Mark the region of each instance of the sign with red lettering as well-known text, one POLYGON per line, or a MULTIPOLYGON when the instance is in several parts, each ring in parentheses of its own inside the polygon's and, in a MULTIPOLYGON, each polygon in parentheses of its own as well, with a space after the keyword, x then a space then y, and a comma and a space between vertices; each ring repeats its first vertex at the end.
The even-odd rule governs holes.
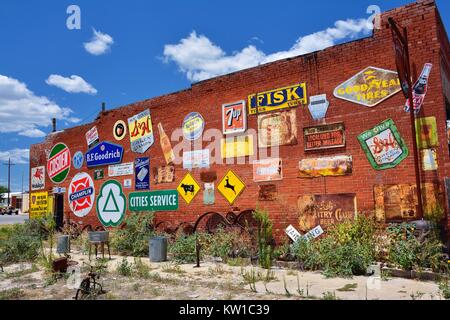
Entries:
POLYGON ((222 106, 222 111, 223 133, 224 135, 228 135, 242 133, 247 130, 247 123, 246 108, 245 101, 241 101, 234 103, 230 104, 226 104, 222 106))
POLYGON ((131 150, 134 152, 143 154, 152 146, 154 142, 154 138, 152 126, 152 121, 150 111, 148 109, 128 119, 129 133, 130 134, 131 150))
POLYGON ((71 156, 69 148, 63 143, 59 143, 54 146, 49 155, 47 163, 47 172, 49 177, 51 181, 57 184, 62 183, 67 177, 69 173, 71 166, 71 156))
POLYGON ((379 170, 383 170, 393 168, 399 165, 409 154, 408 148, 397 129, 392 119, 389 119, 370 130, 365 132, 358 136, 359 141, 370 162, 374 169, 379 170))
POLYGON ((346 143, 345 138, 345 129, 343 123, 336 123, 338 124, 333 124, 311 127, 304 129, 304 135, 305 151, 310 151, 345 147, 346 143))
POLYGON ((72 211, 77 217, 82 218, 86 216, 90 212, 93 207, 95 199, 95 190, 94 183, 92 179, 89 174, 85 173, 79 173, 73 178, 69 187, 68 198, 70 207, 72 211))

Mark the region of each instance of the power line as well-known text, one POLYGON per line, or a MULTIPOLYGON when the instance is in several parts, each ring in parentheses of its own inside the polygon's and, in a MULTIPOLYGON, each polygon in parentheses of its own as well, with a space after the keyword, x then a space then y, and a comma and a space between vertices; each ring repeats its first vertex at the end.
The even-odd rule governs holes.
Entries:
POLYGON ((5 163, 2 165, 8 166, 8 198, 7 203, 8 201, 8 207, 10 207, 11 201, 10 197, 11 189, 11 166, 17 165, 12 163, 11 164, 11 160, 9 157, 8 162, 9 163, 5 163))

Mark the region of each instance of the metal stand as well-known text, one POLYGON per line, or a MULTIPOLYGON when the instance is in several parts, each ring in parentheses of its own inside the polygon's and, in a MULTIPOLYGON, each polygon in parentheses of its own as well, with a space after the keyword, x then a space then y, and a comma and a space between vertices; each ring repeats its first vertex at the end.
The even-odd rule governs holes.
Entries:
POLYGON ((111 255, 110 250, 109 241, 107 242, 90 242, 89 249, 89 261, 91 261, 91 255, 92 247, 94 244, 95 252, 95 258, 97 259, 98 251, 98 247, 100 244, 102 251, 102 257, 104 260, 105 256, 105 244, 106 244, 108 251, 109 256, 109 260, 111 260, 111 255))

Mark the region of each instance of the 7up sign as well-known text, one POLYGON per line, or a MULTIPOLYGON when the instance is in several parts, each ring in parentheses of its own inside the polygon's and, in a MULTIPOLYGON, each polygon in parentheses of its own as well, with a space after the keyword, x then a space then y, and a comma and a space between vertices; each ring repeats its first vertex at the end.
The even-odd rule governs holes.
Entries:
POLYGON ((48 175, 51 181, 57 184, 62 183, 67 177, 69 173, 71 166, 71 156, 69 148, 63 143, 59 143, 54 146, 49 155, 47 163, 47 169, 48 175))
POLYGON ((123 195, 122 185, 118 182, 114 180, 111 180, 104 183, 101 188, 97 201, 96 210, 97 208, 98 217, 102 224, 106 227, 115 227, 119 226, 122 222, 125 216, 126 208, 126 198, 124 194, 123 195))

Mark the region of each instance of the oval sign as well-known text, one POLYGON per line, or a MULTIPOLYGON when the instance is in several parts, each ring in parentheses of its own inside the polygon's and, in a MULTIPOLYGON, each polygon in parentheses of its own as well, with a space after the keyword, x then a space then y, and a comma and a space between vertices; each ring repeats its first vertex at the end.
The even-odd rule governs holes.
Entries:
POLYGON ((92 209, 94 204, 95 198, 95 188, 94 183, 92 179, 89 174, 85 173, 78 173, 72 180, 70 184, 68 194, 69 204, 72 211, 77 217, 82 218, 86 216, 92 209))
POLYGON ((127 135, 127 128, 126 123, 122 120, 120 120, 116 122, 113 128, 113 134, 116 140, 119 141, 123 140, 126 135, 127 135))
POLYGON ((81 151, 77 151, 79 152, 76 152, 73 158, 73 162, 74 168, 79 169, 83 166, 84 158, 83 153, 81 151))
POLYGON ((63 143, 59 143, 54 146, 49 155, 47 163, 47 172, 49 177, 51 181, 57 184, 62 183, 67 177, 69 173, 71 166, 71 156, 69 148, 63 143))
POLYGON ((183 122, 182 128, 185 139, 192 141, 196 140, 202 136, 205 125, 205 122, 203 118, 200 113, 196 112, 192 112, 186 116, 183 122))

